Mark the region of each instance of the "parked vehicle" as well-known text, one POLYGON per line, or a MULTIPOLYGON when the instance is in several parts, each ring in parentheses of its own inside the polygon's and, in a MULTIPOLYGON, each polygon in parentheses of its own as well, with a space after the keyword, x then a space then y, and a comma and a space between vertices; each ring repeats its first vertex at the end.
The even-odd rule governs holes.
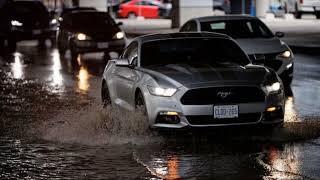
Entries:
POLYGON ((204 33, 190 33, 156 34, 139 37, 131 42, 119 59, 109 61, 104 71, 101 91, 102 99, 105 105, 115 105, 124 109, 132 111, 139 107, 145 115, 150 128, 168 128, 177 129, 189 127, 207 127, 253 125, 282 125, 284 116, 284 94, 282 82, 275 72, 264 67, 251 64, 247 55, 229 36, 220 34, 202 32, 204 33))
POLYGON ((11 25, 12 27, 11 32, 13 37, 15 41, 30 40, 38 40, 40 46, 45 46, 45 39, 49 39, 52 33, 50 30, 49 25, 50 18, 49 17, 49 13, 45 6, 39 1, 34 1, 14 0, 13 3, 13 10, 11 20, 11 25))
POLYGON ((13 10, 13 6, 12 1, 8 0, 9 1, 2 1, 0 4, 0 48, 0 54, 9 53, 14 52, 16 49, 16 43, 14 38, 11 33, 12 26, 11 25, 11 18, 12 14, 11 14, 13 10))
POLYGON ((121 4, 118 13, 118 17, 123 18, 135 19, 137 16, 141 16, 145 18, 158 18, 162 17, 166 18, 170 16, 171 6, 168 4, 164 4, 158 1, 154 0, 132 0, 128 2, 126 2, 121 4))
POLYGON ((289 86, 291 84, 293 76, 293 59, 294 57, 292 52, 288 45, 279 39, 279 38, 284 36, 284 33, 280 32, 276 32, 275 35, 270 30, 262 21, 255 17, 248 16, 234 15, 236 16, 231 15, 227 16, 212 16, 195 18, 190 20, 183 25, 180 30, 182 32, 199 32, 203 31, 220 33, 229 35, 237 41, 242 49, 248 54, 251 59, 253 64, 264 65, 276 71, 283 81, 286 86, 289 86))
POLYGON ((301 19, 302 14, 312 14, 316 15, 316 19, 320 19, 320 0, 284 0, 284 5, 285 11, 289 13, 293 13, 294 15, 297 19, 301 19))
POLYGON ((223 11, 227 14, 231 13, 231 11, 230 0, 213 0, 213 10, 219 10, 223 11))
POLYGON ((125 46, 125 33, 118 27, 122 23, 117 23, 110 17, 108 13, 95 11, 96 10, 89 10, 87 11, 77 11, 68 13, 63 16, 60 25, 57 35, 57 42, 58 48, 60 55, 64 55, 67 49, 70 49, 72 57, 72 60, 76 60, 78 54, 90 52, 105 52, 107 55, 110 52, 117 52, 120 54, 125 46))

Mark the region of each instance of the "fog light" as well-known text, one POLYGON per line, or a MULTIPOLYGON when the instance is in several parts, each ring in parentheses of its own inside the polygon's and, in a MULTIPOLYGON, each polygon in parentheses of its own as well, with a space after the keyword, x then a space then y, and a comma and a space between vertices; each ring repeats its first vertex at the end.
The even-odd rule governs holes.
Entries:
POLYGON ((177 112, 173 112, 167 111, 169 112, 160 112, 156 119, 156 123, 174 124, 176 124, 180 123, 180 118, 177 112))
POLYGON ((292 63, 291 63, 287 65, 286 68, 288 69, 292 67, 292 63))
POLYGON ((272 112, 276 110, 276 107, 269 107, 267 110, 267 112, 272 112))
POLYGON ((162 115, 175 116, 176 115, 177 117, 178 113, 177 112, 173 112, 170 111, 166 112, 161 112, 158 114, 162 115))

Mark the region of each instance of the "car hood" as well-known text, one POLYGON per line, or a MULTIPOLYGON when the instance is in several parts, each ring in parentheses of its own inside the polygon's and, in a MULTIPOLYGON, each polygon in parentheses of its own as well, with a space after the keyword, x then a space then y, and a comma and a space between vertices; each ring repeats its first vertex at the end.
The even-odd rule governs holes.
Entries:
POLYGON ((260 38, 240 39, 236 39, 236 40, 240 46, 246 53, 250 55, 253 54, 265 54, 278 53, 287 50, 287 46, 278 39, 279 38, 274 37, 272 38, 260 38))
POLYGON ((254 85, 261 84, 263 81, 267 72, 265 68, 261 66, 251 65, 243 66, 237 65, 220 67, 204 66, 206 65, 199 66, 183 64, 171 64, 173 65, 159 66, 155 66, 147 68, 147 72, 157 80, 161 79, 162 80, 168 78, 177 82, 178 85, 183 86, 190 88, 200 87, 204 86, 227 85, 243 85, 243 84, 247 85, 249 84, 254 85))

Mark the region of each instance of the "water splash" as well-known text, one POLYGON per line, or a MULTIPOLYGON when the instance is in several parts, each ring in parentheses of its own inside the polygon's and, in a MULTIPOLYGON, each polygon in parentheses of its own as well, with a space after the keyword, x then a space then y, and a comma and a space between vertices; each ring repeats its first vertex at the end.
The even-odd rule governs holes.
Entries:
POLYGON ((76 143, 88 145, 99 145, 106 144, 117 145, 130 143, 135 144, 142 144, 162 141, 160 140, 162 139, 149 129, 146 117, 140 111, 132 112, 123 111, 115 107, 109 106, 103 109, 100 105, 92 104, 80 110, 73 110, 59 114, 53 120, 47 121, 38 128, 43 139, 51 141, 55 141, 65 143, 76 143))

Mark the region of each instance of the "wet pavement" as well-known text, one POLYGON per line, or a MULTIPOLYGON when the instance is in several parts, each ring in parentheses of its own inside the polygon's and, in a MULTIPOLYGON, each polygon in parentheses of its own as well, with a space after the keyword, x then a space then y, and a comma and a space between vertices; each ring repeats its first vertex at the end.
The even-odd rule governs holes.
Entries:
POLYGON ((80 56, 77 62, 71 63, 69 52, 65 57, 61 57, 55 48, 39 49, 34 41, 19 44, 17 53, 0 57, 0 160, 0 179, 153 179, 178 179, 182 178, 213 179, 319 179, 320 160, 319 156, 320 138, 320 71, 320 53, 306 54, 300 52, 296 54, 294 78, 291 89, 292 93, 286 98, 285 128, 271 133, 249 130, 230 130, 211 133, 181 133, 165 135, 150 131, 146 126, 140 113, 121 112, 117 109, 109 107, 103 109, 100 102, 100 89, 101 77, 105 64, 102 54, 97 53, 80 56))

